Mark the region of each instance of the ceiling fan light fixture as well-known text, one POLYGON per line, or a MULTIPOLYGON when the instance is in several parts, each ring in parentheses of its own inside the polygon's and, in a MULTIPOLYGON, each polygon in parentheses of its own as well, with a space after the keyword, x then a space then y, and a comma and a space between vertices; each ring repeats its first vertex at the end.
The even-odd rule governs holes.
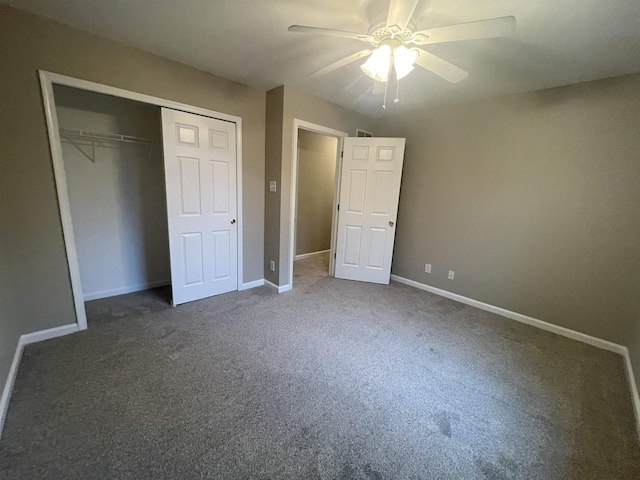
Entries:
POLYGON ((397 79, 399 80, 409 74, 414 68, 414 64, 417 58, 417 52, 413 50, 410 50, 404 46, 398 46, 394 51, 394 66, 396 74, 397 79))
POLYGON ((388 81, 390 67, 391 65, 391 47, 387 44, 383 44, 375 50, 361 67, 362 71, 368 76, 376 80, 384 83, 388 81))

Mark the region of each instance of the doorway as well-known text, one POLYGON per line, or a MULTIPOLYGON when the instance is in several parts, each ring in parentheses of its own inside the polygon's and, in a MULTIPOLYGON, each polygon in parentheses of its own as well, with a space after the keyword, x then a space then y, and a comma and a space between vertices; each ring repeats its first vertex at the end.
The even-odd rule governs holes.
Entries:
MULTIPOLYGON (((159 122, 160 107, 184 112, 189 115, 206 117, 233 124, 233 130, 227 141, 237 147, 235 154, 235 177, 228 177, 229 182, 234 184, 236 196, 232 199, 238 213, 234 221, 236 232, 234 249, 238 256, 228 261, 238 271, 233 290, 243 285, 242 260, 243 256, 242 245, 243 238, 242 219, 242 154, 241 145, 242 123, 241 118, 162 99, 48 72, 39 71, 55 179, 77 321, 79 330, 87 329, 87 318, 83 285, 84 278, 90 278, 92 272, 81 273, 79 246, 93 250, 91 255, 95 258, 103 254, 100 248, 90 242, 79 241, 74 230, 75 219, 72 215, 71 195, 77 195, 69 190, 70 181, 74 181, 68 171, 70 166, 65 164, 65 150, 71 148, 86 159, 87 163, 95 163, 96 151, 109 148, 98 141, 129 140, 148 154, 147 161, 153 163, 154 153, 162 159, 166 140, 162 140, 160 130, 153 127, 142 137, 122 131, 112 132, 105 127, 131 126, 129 117, 125 115, 120 122, 93 119, 97 122, 105 121, 103 131, 91 132, 61 124, 56 102, 62 88, 76 89, 85 93, 100 94, 112 101, 129 101, 129 108, 133 105, 147 112, 155 111, 159 122), (68 141, 72 136, 75 144, 63 145, 63 137, 68 141), (98 135, 81 137, 83 133, 105 134, 100 139, 98 135)), ((130 271, 124 276, 131 285, 121 285, 112 289, 106 288, 94 292, 94 298, 129 289, 134 292, 136 288, 152 286, 155 281, 165 285, 170 273, 175 273, 174 258, 170 255, 170 268, 166 269, 166 255, 162 261, 163 253, 169 250, 169 241, 159 241, 160 237, 166 239, 167 223, 167 197, 165 193, 165 167, 148 177, 155 180, 151 188, 143 195, 138 188, 138 194, 132 194, 126 187, 125 198, 139 196, 138 200, 151 191, 162 192, 162 199, 140 201, 137 208, 135 203, 120 208, 120 219, 127 218, 119 234, 126 236, 135 231, 145 228, 130 220, 136 209, 149 213, 145 208, 151 208, 157 221, 164 212, 163 222, 155 224, 155 235, 159 238, 153 240, 155 253, 148 255, 148 246, 144 240, 144 235, 137 237, 137 248, 133 249, 133 257, 128 257, 131 242, 124 241, 120 256, 124 258, 121 267, 126 271, 131 265, 131 258, 137 259, 133 275, 130 271), (131 278, 143 278, 143 283, 131 283, 131 278), (161 277, 156 280, 148 280, 155 275, 161 277)), ((139 165, 135 174, 121 172, 114 177, 120 180, 119 187, 132 183, 131 176, 144 183, 149 172, 141 172, 145 167, 139 165)), ((80 181, 78 191, 86 190, 80 196, 90 196, 97 191, 80 181)), ((218 146, 219 137, 207 131, 201 139, 218 146)), ((103 214, 94 211, 94 231, 103 214)), ((88 236, 95 241, 98 235, 88 236)), ((158 165, 146 164, 153 169, 158 165)), ((124 170, 133 168, 128 164, 124 170)), ((68 116, 74 119, 75 113, 68 116)), ((147 127, 155 123, 151 121, 147 127)))
POLYGON ((341 157, 343 140, 348 134, 296 119, 294 123, 294 144, 292 168, 292 220, 290 246, 290 280, 289 285, 293 287, 311 285, 334 273, 334 259, 338 202, 340 179, 341 157))
POLYGON ((300 128, 298 136, 298 169, 294 269, 294 286, 314 284, 329 274, 329 259, 331 247, 332 218, 335 189, 338 142, 337 138, 300 128))

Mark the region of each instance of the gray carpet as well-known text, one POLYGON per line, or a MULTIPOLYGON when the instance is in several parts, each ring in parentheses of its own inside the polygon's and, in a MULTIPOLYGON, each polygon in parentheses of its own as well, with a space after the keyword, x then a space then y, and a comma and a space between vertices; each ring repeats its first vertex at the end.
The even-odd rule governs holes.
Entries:
POLYGON ((320 281, 327 277, 329 270, 329 252, 322 254, 313 256, 302 260, 298 260, 294 262, 294 288, 303 287, 309 287, 315 285, 320 281))
POLYGON ((0 479, 279 479, 640 479, 640 450, 634 430, 633 413, 621 357, 402 285, 380 286, 332 279, 305 263, 297 263, 294 291, 278 295, 266 287, 225 295, 169 309, 160 292, 128 296, 90 305, 89 331, 26 347, 0 445, 0 479))
POLYGON ((123 295, 85 302, 85 308, 89 327, 99 326, 111 322, 115 319, 135 319, 139 317, 171 308, 171 286, 164 287, 123 295))

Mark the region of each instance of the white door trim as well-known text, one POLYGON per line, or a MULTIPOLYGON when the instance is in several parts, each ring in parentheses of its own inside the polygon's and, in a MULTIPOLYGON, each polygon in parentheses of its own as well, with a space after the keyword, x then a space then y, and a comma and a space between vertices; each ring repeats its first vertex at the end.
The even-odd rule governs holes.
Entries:
POLYGON ((78 259, 73 228, 65 171, 53 90, 53 85, 61 85, 136 101, 160 107, 164 107, 236 123, 237 165, 236 185, 237 189, 238 243, 238 286, 243 285, 243 223, 242 194, 242 119, 239 117, 152 96, 41 70, 39 74, 55 180, 66 252, 70 275, 78 329, 83 330, 87 328, 87 324, 78 259))
POLYGON ((336 163, 336 174, 334 184, 334 191, 332 221, 329 274, 334 276, 335 262, 333 256, 335 249, 336 236, 337 230, 336 226, 338 217, 337 212, 338 198, 340 187, 342 160, 340 153, 343 149, 344 138, 348 136, 348 133, 340 131, 305 121, 295 118, 293 122, 292 149, 291 184, 289 240, 289 253, 288 257, 289 269, 288 282, 283 286, 290 290, 293 286, 293 271, 295 255, 296 212, 297 208, 298 160, 298 147, 299 129, 302 129, 336 138, 338 141, 338 145, 336 163))

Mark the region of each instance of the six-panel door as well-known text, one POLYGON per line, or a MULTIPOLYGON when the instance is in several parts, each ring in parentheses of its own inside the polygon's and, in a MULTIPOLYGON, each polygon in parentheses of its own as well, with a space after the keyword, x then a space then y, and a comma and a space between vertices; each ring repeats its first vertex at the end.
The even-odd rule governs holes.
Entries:
POLYGON ((405 144, 405 139, 397 138, 358 138, 351 137, 345 138, 340 192, 335 277, 340 278, 386 284, 389 283, 395 233, 395 229, 405 144))
POLYGON ((163 136, 171 267, 173 301, 175 305, 231 291, 238 289, 237 276, 236 145, 235 123, 228 122, 163 108, 162 113, 163 136))

